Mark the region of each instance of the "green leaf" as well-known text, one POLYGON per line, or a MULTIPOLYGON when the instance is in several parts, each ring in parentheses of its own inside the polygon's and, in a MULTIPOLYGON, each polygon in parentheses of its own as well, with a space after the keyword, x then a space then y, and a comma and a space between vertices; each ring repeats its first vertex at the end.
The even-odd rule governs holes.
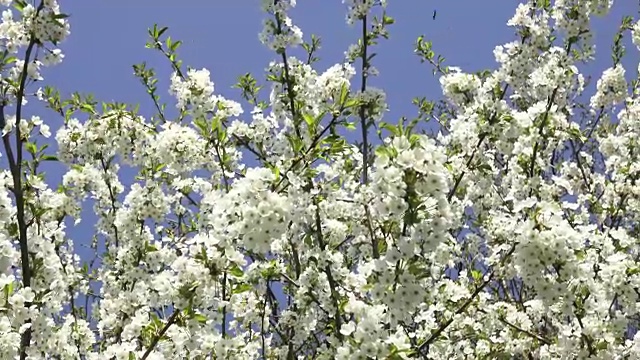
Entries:
POLYGON ((305 121, 309 127, 313 127, 315 120, 313 116, 309 114, 303 114, 303 117, 305 121))
POLYGON ((58 160, 57 156, 53 155, 43 155, 40 159, 43 161, 58 161, 58 160))
POLYGON ((356 127, 355 122, 347 122, 344 124, 344 128, 348 129, 349 130, 356 130, 356 127))
POLYGON ((182 43, 182 41, 178 41, 174 42, 170 48, 172 51, 176 51, 178 48, 182 43))
POLYGON ((380 126, 382 128, 389 131, 389 132, 395 136, 400 136, 402 135, 402 131, 397 127, 392 125, 388 123, 382 122, 380 126))
POLYGON ((625 272, 627 276, 630 276, 635 275, 640 273, 640 267, 635 267, 631 268, 628 268, 625 272))
POLYGON ((90 114, 94 114, 95 112, 94 106, 90 104, 84 103, 80 105, 80 108, 81 110, 90 114))
POLYGON ((343 84, 341 88, 339 103, 341 106, 346 107, 346 103, 349 93, 349 89, 346 84, 343 84))
POLYGON ((236 265, 235 266, 229 269, 229 273, 234 276, 240 278, 244 276, 244 273, 242 269, 236 265))
POLYGON ((275 181, 278 182, 279 182, 281 177, 280 168, 276 166, 275 166, 273 167, 272 168, 272 172, 274 173, 275 177, 275 181))
POLYGON ((249 284, 241 284, 237 286, 232 290, 233 295, 234 294, 236 294, 243 293, 249 291, 254 288, 249 284))
POLYGON ((23 0, 16 0, 13 5, 14 7, 15 8, 20 11, 23 11, 24 8, 27 4, 27 2, 23 0))
POLYGON ((146 246, 146 251, 149 252, 153 252, 158 251, 157 247, 155 245, 147 243, 146 246))
POLYGON ((27 142, 26 144, 25 142, 25 147, 28 152, 33 155, 35 155, 37 152, 37 148, 36 144, 31 142, 27 142))
POLYGON ((17 60, 17 57, 13 56, 9 56, 11 57, 6 57, 4 60, 4 64, 7 65, 13 63, 17 60))
POLYGON ((380 146, 375 149, 375 154, 378 156, 389 156, 389 152, 387 148, 383 146, 380 146))
POLYGON ((492 170, 491 166, 489 164, 483 163, 481 164, 480 164, 475 168, 478 170, 482 173, 490 173, 492 170))
POLYGON ((207 317, 205 315, 199 314, 194 314, 192 318, 195 319, 198 323, 205 324, 207 320, 207 317))
POLYGON ((4 288, 5 296, 7 297, 13 293, 14 282, 9 282, 4 288))
POLYGON ((361 102, 357 99, 352 98, 352 99, 347 100, 344 105, 344 109, 345 108, 357 107, 360 103, 361 102))
MULTIPOLYGON (((156 39, 157 38, 161 37, 164 33, 165 32, 168 30, 168 27, 163 27, 163 28, 158 31, 157 31, 156 35, 156 39)), ((157 29, 157 27, 155 28, 157 29)))
POLYGON ((483 276, 481 271, 477 270, 472 270, 471 273, 473 279, 477 281, 479 281, 481 280, 483 276))

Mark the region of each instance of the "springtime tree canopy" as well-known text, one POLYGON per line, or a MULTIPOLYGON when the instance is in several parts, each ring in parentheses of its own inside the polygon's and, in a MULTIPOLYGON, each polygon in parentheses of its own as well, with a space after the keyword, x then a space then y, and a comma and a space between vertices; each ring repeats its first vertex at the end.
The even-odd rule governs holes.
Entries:
POLYGON ((151 116, 140 115, 135 104, 102 103, 88 94, 62 95, 53 84, 42 86, 41 69, 61 63, 73 20, 55 0, 0 0, 3 10, 0 26, 0 122, 3 142, 0 175, 0 359, 328 359, 639 359, 640 249, 640 93, 637 68, 624 68, 621 62, 626 50, 640 50, 640 21, 630 16, 623 19, 611 46, 612 65, 601 74, 581 74, 578 67, 594 59, 592 19, 607 16, 614 0, 524 0, 507 23, 518 39, 494 48, 495 68, 473 74, 445 64, 425 36, 416 38, 415 53, 438 75, 444 99, 414 98, 418 117, 388 119, 385 91, 367 84, 376 73, 374 52, 393 30, 394 15, 386 12, 386 0, 345 0, 346 21, 361 32, 361 38, 326 70, 317 69, 321 38, 305 34, 289 14, 296 0, 262 0, 265 22, 259 38, 277 57, 262 74, 243 74, 237 83, 243 102, 230 101, 214 88, 215 74, 181 63, 178 42, 161 24, 150 27, 147 47, 173 67, 169 89, 158 89, 156 71, 142 62, 133 68, 156 110, 151 116), (90 201, 97 218, 92 234, 77 240, 67 231, 90 201), (41 169, 46 161, 66 168, 62 183, 54 183, 41 169), (26 107, 43 102, 49 109, 47 116, 24 116, 26 107), (79 257, 77 247, 91 238, 94 260, 79 257), (135 182, 125 186, 120 174, 123 166, 136 169, 135 182), (50 129, 51 118, 63 119, 64 126, 50 129), (308 53, 303 58, 290 55, 295 46, 308 53), (168 105, 159 100, 168 91, 174 98, 168 105), (47 148, 55 140, 57 152, 47 148))

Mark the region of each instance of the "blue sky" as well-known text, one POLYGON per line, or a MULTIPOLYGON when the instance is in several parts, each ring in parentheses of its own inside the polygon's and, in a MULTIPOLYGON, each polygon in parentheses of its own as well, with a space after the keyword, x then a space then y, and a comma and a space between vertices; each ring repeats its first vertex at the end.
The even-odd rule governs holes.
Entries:
MULTIPOLYGON (((159 89, 166 89, 170 70, 166 61, 155 52, 144 48, 147 37, 147 28, 155 23, 170 28, 169 33, 173 38, 185 41, 180 53, 185 65, 197 68, 206 67, 210 70, 218 92, 230 98, 239 98, 239 91, 230 89, 239 75, 249 71, 259 78, 269 61, 277 57, 258 42, 257 34, 261 29, 264 15, 260 10, 258 0, 226 1, 139 1, 111 0, 107 1, 71 2, 63 5, 65 11, 71 14, 72 35, 63 46, 67 56, 63 64, 53 70, 47 79, 65 90, 80 90, 94 93, 98 99, 134 102, 150 105, 146 94, 132 74, 131 65, 144 60, 158 69, 161 81, 159 89)), ((516 6, 485 5, 477 1, 403 1, 391 0, 388 11, 398 22, 391 27, 391 39, 375 49, 379 54, 375 62, 382 75, 372 83, 387 89, 393 116, 411 113, 410 101, 415 95, 440 96, 439 84, 426 65, 421 65, 413 52, 413 45, 418 35, 423 34, 434 42, 435 49, 442 53, 453 63, 476 70, 492 65, 494 46, 512 39, 512 33, 505 24, 516 6), (436 20, 431 19, 434 8, 439 11, 436 20)), ((340 0, 300 0, 292 16, 307 36, 314 33, 322 37, 324 46, 319 55, 322 59, 318 66, 323 69, 341 60, 344 49, 357 38, 359 30, 345 25, 345 7, 340 0)), ((167 96, 166 90, 160 95, 167 96)))
MULTIPOLYGON (((184 64, 196 68, 206 67, 210 70, 218 94, 240 101, 240 91, 230 88, 241 74, 250 72, 260 80, 266 65, 277 56, 265 48, 257 39, 265 15, 260 10, 260 0, 177 1, 157 0, 103 0, 63 2, 62 10, 71 15, 71 36, 61 45, 67 57, 62 64, 45 72, 46 83, 56 85, 65 95, 75 91, 94 94, 98 100, 140 103, 143 114, 151 115, 152 105, 142 86, 133 75, 132 64, 145 61, 159 72, 159 93, 164 100, 171 101, 167 92, 170 66, 158 52, 144 48, 147 38, 147 28, 156 23, 170 28, 167 34, 184 43, 180 51, 184 64)), ((441 94, 439 83, 427 64, 420 64, 418 57, 413 54, 413 45, 418 35, 424 34, 426 39, 433 41, 434 50, 447 58, 446 64, 458 66, 469 72, 494 67, 493 48, 515 38, 513 30, 505 25, 513 13, 518 1, 483 1, 469 0, 431 1, 389 0, 388 13, 397 20, 390 28, 391 38, 373 49, 380 54, 373 60, 381 75, 371 81, 371 85, 384 88, 387 93, 390 109, 387 120, 393 122, 401 116, 416 114, 410 102, 415 95, 437 100, 441 94), (437 18, 432 20, 433 10, 437 10, 437 18)), ((345 24, 345 5, 339 0, 299 0, 297 8, 291 14, 295 23, 302 27, 306 40, 312 32, 323 39, 318 68, 323 70, 342 59, 343 51, 360 35, 358 30, 345 24)), ((619 0, 610 16, 595 25, 599 60, 588 68, 597 74, 610 65, 609 49, 613 35, 623 15, 636 13, 638 5, 633 2, 619 0)), ((55 130, 62 122, 54 115, 47 120, 55 130)), ((629 53, 637 60, 636 49, 630 48, 629 53)))
MULTIPOLYGON (((45 82, 58 88, 65 97, 75 91, 94 94, 99 101, 114 101, 140 104, 143 116, 151 116, 153 106, 145 90, 133 74, 132 65, 144 61, 158 71, 158 95, 172 107, 174 103, 167 91, 171 69, 167 61, 156 51, 145 48, 147 29, 155 24, 169 27, 167 34, 184 43, 179 53, 184 64, 196 68, 209 68, 217 93, 240 102, 240 90, 230 88, 240 75, 250 71, 261 83, 267 63, 278 58, 257 40, 265 14, 260 11, 260 0, 175 1, 159 0, 94 0, 90 1, 61 1, 62 12, 70 14, 71 35, 61 46, 66 56, 62 64, 44 71, 45 82)), ((446 64, 472 71, 495 67, 493 52, 495 46, 515 39, 514 31, 505 25, 517 6, 518 1, 436 0, 389 0, 388 12, 397 22, 390 27, 391 38, 383 41, 372 50, 380 54, 373 60, 381 75, 369 83, 386 90, 390 109, 385 121, 395 123, 400 116, 413 116, 417 111, 411 104, 412 97, 423 96, 435 100, 441 97, 440 85, 428 64, 422 64, 412 50, 416 39, 421 34, 433 42, 434 50, 447 58, 446 64), (432 19, 433 10, 437 10, 436 20, 432 19)), ((345 24, 345 5, 339 0, 298 0, 298 6, 291 14, 294 22, 301 27, 307 41, 311 33, 321 36, 323 43, 317 68, 320 72, 343 59, 343 53, 359 34, 358 29, 345 24)), ((587 73, 598 77, 604 69, 611 65, 610 52, 611 41, 623 15, 636 15, 638 4, 628 0, 618 0, 612 13, 604 20, 595 21, 598 60, 587 68, 587 73)), ((41 115, 54 131, 62 125, 62 118, 32 102, 25 108, 25 116, 41 115)), ((90 241, 93 222, 87 221, 69 233, 77 242, 90 241)), ((636 49, 630 46, 626 63, 629 74, 634 74, 638 57, 636 49)), ((50 172, 53 187, 63 173, 56 170, 50 172)), ((6 159, 1 159, 0 166, 6 166, 6 159)), ((252 109, 245 107, 245 116, 252 109)), ((92 208, 89 204, 86 209, 89 214, 92 208)))

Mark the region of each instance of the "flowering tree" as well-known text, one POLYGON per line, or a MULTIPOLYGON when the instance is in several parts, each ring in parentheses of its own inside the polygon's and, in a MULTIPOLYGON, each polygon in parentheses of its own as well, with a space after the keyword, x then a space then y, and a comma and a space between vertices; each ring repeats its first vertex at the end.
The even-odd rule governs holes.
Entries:
POLYGON ((133 67, 158 111, 150 118, 141 117, 131 105, 98 103, 78 93, 66 100, 52 87, 34 89, 41 67, 58 64, 64 57, 57 45, 69 34, 68 21, 55 0, 1 0, 4 9, 0 31, 2 62, 0 118, 6 165, 0 176, 0 357, 4 359, 449 359, 639 359, 640 336, 636 335, 640 280, 639 252, 640 188, 640 104, 638 82, 625 80, 623 35, 630 33, 634 44, 640 48, 640 25, 625 17, 613 45, 613 64, 598 80, 589 103, 580 104, 589 87, 576 66, 594 58, 590 18, 607 14, 613 0, 529 0, 520 5, 507 25, 515 28, 520 40, 495 48, 496 70, 470 74, 443 65, 428 41, 418 37, 415 52, 439 74, 445 101, 414 100, 420 116, 395 123, 385 118, 385 92, 367 85, 367 77, 376 75, 372 51, 394 21, 384 10, 386 1, 347 0, 347 22, 361 27, 362 37, 338 64, 319 74, 313 67, 320 42, 316 36, 304 43, 302 32, 286 14, 296 0, 262 0, 267 19, 259 39, 279 56, 267 69, 268 99, 257 79, 247 73, 237 84, 252 112, 244 116, 242 105, 216 94, 208 71, 185 68, 176 54, 181 42, 165 38, 166 28, 152 27, 148 46, 166 57, 174 69, 169 90, 177 100, 178 116, 170 117, 158 99, 155 72, 141 63, 133 67), (96 259, 81 259, 64 229, 69 220, 80 222, 80 209, 91 199, 97 219, 92 245, 96 259), (56 132, 57 154, 46 149, 50 129, 40 117, 22 118, 27 100, 43 101, 65 121, 56 132), (61 184, 51 184, 41 169, 44 161, 56 161, 68 168, 61 184), (136 182, 124 187, 119 174, 122 165, 136 169, 136 182), (300 45, 309 53, 306 59, 291 58, 287 51, 300 45))

